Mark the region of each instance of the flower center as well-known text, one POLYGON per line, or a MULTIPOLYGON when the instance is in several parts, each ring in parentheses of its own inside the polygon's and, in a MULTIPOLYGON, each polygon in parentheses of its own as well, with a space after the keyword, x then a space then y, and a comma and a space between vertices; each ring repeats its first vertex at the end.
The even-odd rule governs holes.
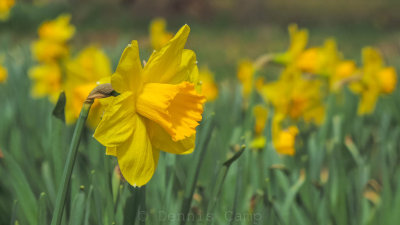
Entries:
POLYGON ((202 118, 203 104, 205 101, 205 97, 197 93, 193 84, 188 82, 183 82, 177 85, 156 83, 149 83, 144 86, 142 91, 137 100, 136 105, 136 109, 139 114, 157 123, 169 133, 174 141, 182 140, 195 134, 195 130, 202 118))

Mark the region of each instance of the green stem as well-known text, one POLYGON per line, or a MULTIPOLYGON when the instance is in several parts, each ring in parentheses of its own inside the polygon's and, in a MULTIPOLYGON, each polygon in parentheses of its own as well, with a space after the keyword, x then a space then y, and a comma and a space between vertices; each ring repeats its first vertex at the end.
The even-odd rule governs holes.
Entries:
POLYGON ((206 138, 202 140, 204 140, 204 142, 200 143, 199 148, 198 146, 199 151, 195 151, 195 153, 194 158, 197 160, 195 170, 191 173, 192 175, 188 177, 191 178, 190 185, 187 186, 184 197, 181 210, 181 214, 184 215, 183 220, 182 219, 180 225, 185 225, 187 221, 187 217, 190 210, 190 208, 198 178, 202 164, 208 148, 208 144, 211 138, 212 131, 215 125, 213 121, 214 116, 207 121, 207 122, 205 126, 205 132, 201 132, 206 134, 206 138))
POLYGON ((82 107, 81 112, 76 124, 71 143, 67 158, 62 177, 61 182, 60 188, 57 194, 56 202, 52 220, 50 225, 60 225, 61 223, 62 215, 66 199, 66 195, 68 190, 75 161, 77 154, 82 132, 92 104, 92 102, 85 102, 82 107))

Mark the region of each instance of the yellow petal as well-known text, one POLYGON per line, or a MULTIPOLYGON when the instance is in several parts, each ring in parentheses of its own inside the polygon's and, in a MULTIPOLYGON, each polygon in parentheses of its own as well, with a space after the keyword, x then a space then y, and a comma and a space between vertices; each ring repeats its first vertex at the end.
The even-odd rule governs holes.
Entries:
POLYGON ((152 121, 148 121, 147 123, 148 131, 153 147, 166 152, 176 154, 189 154, 193 152, 195 145, 195 135, 193 135, 180 141, 173 141, 171 135, 166 132, 161 126, 156 123, 152 121))
POLYGON ((163 76, 159 83, 179 84, 180 83, 184 81, 188 81, 192 83, 197 84, 199 79, 199 75, 197 66, 197 62, 195 53, 191 50, 184 49, 182 52, 182 56, 180 64, 178 69, 177 72, 170 77, 163 76))
POLYGON ((50 63, 46 64, 37 65, 29 70, 29 76, 33 81, 33 85, 31 93, 33 97, 37 98, 40 97, 49 96, 49 98, 52 102, 56 102, 59 95, 61 91, 61 70, 56 63, 50 63))
POLYGON ((393 92, 396 87, 397 79, 397 75, 395 69, 392 67, 388 67, 381 70, 380 70, 377 76, 381 87, 381 91, 386 94, 389 94, 393 92))
POLYGON ((199 79, 201 83, 201 92, 207 99, 207 101, 213 101, 217 98, 218 94, 218 88, 215 82, 214 77, 214 76, 211 71, 207 68, 202 68, 199 73, 199 79))
POLYGON ((150 25, 150 36, 151 42, 153 49, 158 50, 162 48, 173 36, 172 34, 166 31, 166 23, 165 19, 161 18, 153 19, 150 25))
POLYGON ((179 68, 181 64, 182 58, 182 52, 189 34, 190 30, 189 25, 184 25, 170 41, 160 50, 153 53, 149 59, 143 71, 143 78, 145 81, 145 83, 150 83, 154 82, 161 83, 167 83, 179 72, 179 68))
POLYGON ((145 185, 150 180, 154 173, 156 169, 158 161, 159 156, 159 152, 157 149, 153 148, 149 137, 148 136, 146 127, 145 123, 141 117, 137 116, 135 119, 135 130, 131 136, 127 140, 116 147, 116 153, 121 172, 125 179, 133 186, 140 186, 145 185))
POLYGON ((75 27, 71 25, 70 24, 71 15, 67 14, 62 14, 55 19, 51 21, 47 21, 42 24, 38 30, 39 36, 41 39, 45 39, 60 42, 64 42, 68 40, 74 35, 75 31, 75 27))
POLYGON ((0 83, 2 83, 6 82, 8 76, 8 72, 6 68, 0 65, 0 83))
POLYGON ((294 149, 295 144, 295 140, 298 133, 298 130, 296 126, 290 126, 288 129, 282 130, 278 133, 274 135, 276 135, 273 139, 274 145, 276 149, 279 154, 292 155, 296 154, 295 153, 295 147, 294 149))
POLYGON ((242 85, 242 92, 244 97, 248 97, 250 94, 252 90, 253 86, 253 78, 255 71, 255 70, 254 66, 252 62, 248 60, 244 60, 239 63, 237 76, 242 85))
POLYGON ((127 91, 136 91, 141 84, 141 76, 142 66, 140 60, 139 54, 138 45, 137 41, 132 41, 125 49, 121 57, 115 73, 112 75, 111 82, 112 86, 117 92, 121 93, 127 91))
POLYGON ((120 144, 128 139, 132 134, 134 130, 137 115, 134 110, 134 100, 131 92, 125 92, 116 97, 110 97, 114 100, 108 106, 105 111, 103 117, 95 131, 94 136, 101 144, 108 147, 112 147, 120 144))
POLYGON ((117 156, 117 147, 113 146, 115 147, 106 147, 106 155, 117 156))
POLYGON ((188 82, 183 82, 178 85, 154 83, 150 83, 145 85, 142 92, 139 96, 136 104, 137 112, 143 116, 157 123, 169 133, 174 141, 182 140, 195 134, 198 123, 202 119, 203 105, 205 101, 205 97, 201 95, 197 94, 193 84, 188 82))
POLYGON ((379 93, 375 90, 366 90, 361 93, 361 98, 359 102, 358 110, 358 114, 360 115, 371 114, 374 110, 376 105, 377 99, 378 101, 379 93))

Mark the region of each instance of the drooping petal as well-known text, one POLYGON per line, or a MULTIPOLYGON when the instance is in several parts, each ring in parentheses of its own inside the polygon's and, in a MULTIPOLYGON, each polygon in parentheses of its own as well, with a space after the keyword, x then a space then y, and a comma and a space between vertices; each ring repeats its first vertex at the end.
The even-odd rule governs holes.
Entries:
POLYGON ((118 161, 122 174, 127 181, 133 186, 141 186, 145 184, 150 180, 154 173, 156 169, 158 161, 159 155, 159 151, 153 147, 149 137, 147 133, 146 125, 143 118, 138 115, 135 119, 135 130, 130 138, 116 147, 116 154, 118 161))
POLYGON ((136 40, 133 40, 125 49, 121 57, 115 73, 112 75, 111 82, 112 86, 117 92, 121 93, 127 91, 136 91, 141 83, 141 76, 142 66, 140 60, 139 52, 138 48, 138 44, 136 40))
POLYGON ((158 51, 154 52, 149 59, 143 71, 143 78, 145 83, 167 83, 167 81, 172 80, 179 71, 182 58, 182 52, 189 34, 190 30, 189 25, 184 25, 170 41, 163 47, 158 51))
POLYGON ((147 125, 148 131, 153 147, 166 152, 176 154, 189 154, 193 152, 195 145, 195 135, 193 135, 180 141, 173 141, 171 135, 166 132, 161 126, 156 123, 152 121, 148 120, 147 125))
POLYGON ((202 119, 203 105, 205 101, 205 97, 197 93, 194 87, 194 84, 187 82, 182 82, 181 84, 177 85, 154 83, 147 84, 143 87, 143 91, 138 97, 136 106, 137 108, 137 112, 143 116, 157 123, 169 133, 174 141, 182 140, 195 134, 198 123, 202 119))
POLYGON ((101 144, 108 147, 112 147, 120 144, 128 139, 132 134, 135 128, 136 119, 137 115, 134 110, 134 100, 131 92, 125 92, 116 97, 113 97, 113 101, 108 105, 104 113, 103 117, 95 131, 94 136, 101 144))

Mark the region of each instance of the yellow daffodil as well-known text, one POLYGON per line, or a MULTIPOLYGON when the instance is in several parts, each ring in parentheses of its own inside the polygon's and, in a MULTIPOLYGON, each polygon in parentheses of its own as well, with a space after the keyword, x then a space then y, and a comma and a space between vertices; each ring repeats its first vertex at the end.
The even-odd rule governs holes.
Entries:
POLYGON ((0 0, 0 20, 7 20, 9 17, 10 12, 11 8, 15 5, 15 0, 0 0))
POLYGON ((299 30, 297 25, 296 24, 292 24, 288 27, 290 39, 290 45, 288 49, 285 53, 279 54, 274 58, 274 61, 282 64, 287 65, 293 62, 304 50, 307 44, 308 40, 308 31, 305 29, 301 29, 299 30))
POLYGON ((307 122, 312 122, 319 124, 323 121, 324 115, 324 107, 322 102, 321 87, 321 81, 309 78, 307 79, 302 77, 301 73, 293 67, 288 67, 282 73, 279 80, 268 83, 258 90, 266 102, 270 102, 274 107, 274 111, 279 114, 285 115, 295 120, 302 118, 307 122))
POLYGON ((351 60, 346 60, 338 63, 338 65, 336 66, 334 74, 330 77, 330 88, 335 92, 337 92, 341 87, 343 85, 342 82, 356 75, 357 71, 357 68, 355 62, 351 60))
POLYGON ((279 154, 290 155, 294 155, 296 151, 295 150, 295 143, 296 137, 298 133, 299 132, 297 127, 295 126, 290 126, 285 129, 282 129, 282 125, 281 124, 285 116, 281 114, 277 113, 279 114, 275 114, 273 119, 272 126, 272 138, 273 144, 276 150, 279 154))
POLYGON ((206 97, 207 101, 213 101, 217 98, 218 94, 218 88, 215 82, 213 73, 206 67, 203 68, 199 70, 199 79, 201 83, 201 93, 206 97))
POLYGON ((74 26, 69 24, 71 16, 67 14, 63 14, 58 17, 54 20, 45 22, 39 27, 38 32, 39 36, 39 40, 33 42, 31 47, 34 58, 40 62, 44 62, 57 61, 62 58, 68 55, 69 51, 68 47, 66 42, 71 39, 74 34, 75 30, 74 26))
POLYGON ((151 44, 154 50, 159 50, 173 37, 172 33, 166 31, 166 23, 165 19, 161 18, 157 18, 152 21, 150 25, 150 34, 151 44))
POLYGON ((0 83, 2 83, 6 82, 8 75, 7 69, 2 66, 0 66, 0 83))
POLYGON ((376 103, 380 94, 389 94, 394 91, 397 81, 397 75, 395 69, 392 67, 385 67, 382 57, 379 51, 375 49, 370 47, 365 47, 362 52, 363 56, 363 67, 361 72, 362 74, 361 79, 357 82, 352 83, 350 86, 351 90, 356 93, 361 95, 360 104, 359 102, 358 112, 360 115, 373 113, 376 103))
POLYGON ((296 66, 302 71, 308 73, 320 75, 331 76, 334 74, 337 65, 339 61, 340 55, 337 49, 335 40, 331 39, 327 39, 322 47, 316 47, 310 48, 301 53, 298 57, 296 61, 296 66))
POLYGON ((67 41, 71 39, 75 32, 75 27, 70 24, 71 15, 67 14, 62 14, 55 19, 51 21, 47 21, 45 22, 40 26, 38 30, 39 38, 60 43, 66 42, 67 41))
POLYGON ((255 106, 254 105, 253 111, 255 122, 254 129, 255 137, 251 143, 251 147, 255 149, 261 149, 265 146, 266 142, 266 138, 263 134, 267 121, 268 117, 268 111, 266 107, 260 104, 259 104, 255 106))
POLYGON ((55 63, 48 63, 46 64, 42 64, 34 67, 29 70, 29 76, 33 81, 33 87, 31 92, 32 96, 37 98, 39 97, 43 97, 47 96, 54 104, 57 100, 62 89, 62 77, 60 67, 55 63))
POLYGON ((187 154, 193 152, 197 125, 202 118, 203 104, 206 98, 196 92, 195 85, 198 81, 198 72, 195 53, 184 48, 190 29, 186 24, 177 33, 166 45, 158 51, 153 52, 143 69, 139 57, 138 44, 134 40, 123 52, 118 66, 111 78, 111 85, 120 95, 112 99, 105 112, 94 134, 95 138, 106 147, 106 153, 117 157, 121 171, 125 179, 133 186, 141 186, 147 183, 154 174, 157 164, 160 150, 176 154, 187 154))
MULTIPOLYGON (((66 72, 65 90, 66 98, 65 115, 66 123, 69 124, 74 123, 79 116, 83 103, 89 94, 98 83, 100 81, 104 79, 109 82, 111 74, 111 68, 110 61, 103 51, 94 46, 90 46, 81 51, 81 52, 75 59, 71 60, 66 63, 66 72)), ((91 127, 95 127, 99 123, 102 112, 101 105, 97 100, 92 106, 88 118, 88 122, 91 127)))
POLYGON ((38 40, 33 42, 31 47, 32 49, 32 53, 35 59, 40 62, 48 62, 55 61, 68 55, 69 51, 67 45, 49 40, 43 39, 38 40))
POLYGON ((253 82, 255 70, 254 64, 251 61, 247 60, 243 60, 239 62, 237 77, 242 85, 242 92, 244 97, 247 98, 249 97, 252 91, 253 87, 253 82))

